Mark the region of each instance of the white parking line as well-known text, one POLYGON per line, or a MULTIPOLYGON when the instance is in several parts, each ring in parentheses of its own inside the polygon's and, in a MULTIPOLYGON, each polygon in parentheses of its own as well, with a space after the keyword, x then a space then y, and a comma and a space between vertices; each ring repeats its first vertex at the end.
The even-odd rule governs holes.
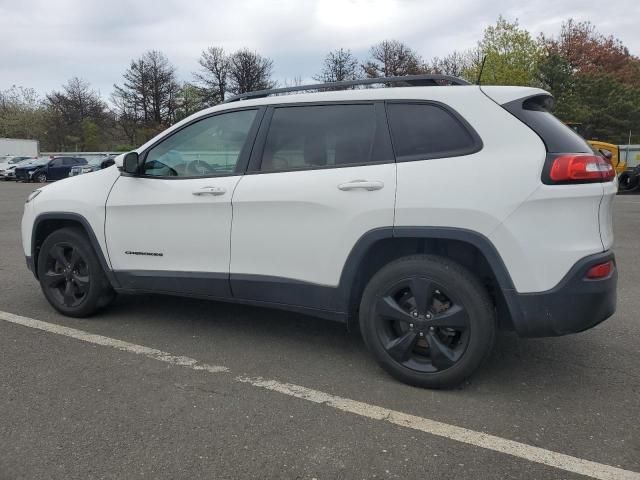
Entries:
MULTIPOLYGON (((236 381, 364 417, 385 422, 501 453, 558 469, 602 480, 640 480, 640 473, 611 466, 583 459, 468 429, 341 397, 297 385, 259 378, 235 377, 236 381)), ((159 350, 79 330, 0 311, 0 320, 76 339, 90 343, 114 348, 175 365, 212 373, 229 372, 229 368, 201 363, 191 357, 177 356, 159 350)))
POLYGON ((75 329, 20 316, 6 312, 0 311, 0 319, 9 322, 44 331, 73 338, 90 343, 114 348, 175 365, 190 367, 195 370, 203 370, 212 373, 229 372, 227 367, 203 364, 192 358, 183 356, 175 356, 169 353, 159 350, 135 344, 112 338, 94 334, 75 329))

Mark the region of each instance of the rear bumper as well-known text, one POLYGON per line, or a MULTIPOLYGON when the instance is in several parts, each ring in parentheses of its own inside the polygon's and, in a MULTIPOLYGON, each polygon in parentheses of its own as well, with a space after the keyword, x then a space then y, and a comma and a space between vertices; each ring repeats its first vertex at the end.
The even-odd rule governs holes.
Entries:
POLYGON ((586 272, 594 265, 615 259, 613 252, 609 251, 586 257, 577 262, 557 286, 545 292, 521 294, 513 290, 503 291, 510 309, 514 328, 519 335, 526 337, 558 336, 583 331, 593 327, 610 317, 616 311, 617 285, 617 266, 607 278, 594 280, 586 279, 586 272))

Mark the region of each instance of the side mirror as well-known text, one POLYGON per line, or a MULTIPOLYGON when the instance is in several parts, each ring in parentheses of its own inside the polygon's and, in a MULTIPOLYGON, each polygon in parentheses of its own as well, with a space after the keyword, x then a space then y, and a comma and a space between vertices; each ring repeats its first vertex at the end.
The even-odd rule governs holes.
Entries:
POLYGON ((125 173, 134 174, 139 174, 139 157, 138 153, 134 151, 135 152, 130 152, 125 155, 122 162, 122 169, 125 173))

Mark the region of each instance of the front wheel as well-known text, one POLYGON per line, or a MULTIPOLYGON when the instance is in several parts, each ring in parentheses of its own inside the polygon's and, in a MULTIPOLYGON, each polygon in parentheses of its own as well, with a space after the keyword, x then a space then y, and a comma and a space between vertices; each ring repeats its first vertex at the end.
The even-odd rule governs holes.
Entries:
POLYGON ((416 255, 402 258, 390 263, 377 272, 366 287, 360 304, 360 325, 365 343, 379 364, 396 379, 409 384, 429 388, 449 388, 455 386, 471 375, 488 355, 492 347, 496 329, 494 308, 486 290, 474 275, 458 264, 442 257, 427 255, 416 255))
POLYGON ((65 315, 75 317, 83 317, 91 315, 111 302, 115 295, 108 280, 92 247, 83 231, 75 228, 65 228, 52 232, 43 243, 38 256, 37 271, 42 290, 49 303, 57 310, 65 315))
POLYGON ((47 177, 45 173, 40 173, 36 176, 35 180, 39 183, 46 183, 47 181, 47 177))

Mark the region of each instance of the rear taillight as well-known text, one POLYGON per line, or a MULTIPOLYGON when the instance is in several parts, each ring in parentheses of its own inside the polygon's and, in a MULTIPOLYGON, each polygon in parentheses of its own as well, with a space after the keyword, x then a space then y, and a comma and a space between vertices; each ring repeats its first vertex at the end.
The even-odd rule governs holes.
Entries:
POLYGON ((614 268, 614 262, 610 260, 604 263, 598 264, 592 267, 587 271, 586 276, 587 279, 595 280, 596 279, 601 279, 609 277, 612 272, 614 268))
POLYGON ((563 154, 550 157, 547 161, 549 182, 544 183, 558 184, 577 183, 606 182, 615 179, 615 170, 609 161, 598 155, 582 154, 563 154))

